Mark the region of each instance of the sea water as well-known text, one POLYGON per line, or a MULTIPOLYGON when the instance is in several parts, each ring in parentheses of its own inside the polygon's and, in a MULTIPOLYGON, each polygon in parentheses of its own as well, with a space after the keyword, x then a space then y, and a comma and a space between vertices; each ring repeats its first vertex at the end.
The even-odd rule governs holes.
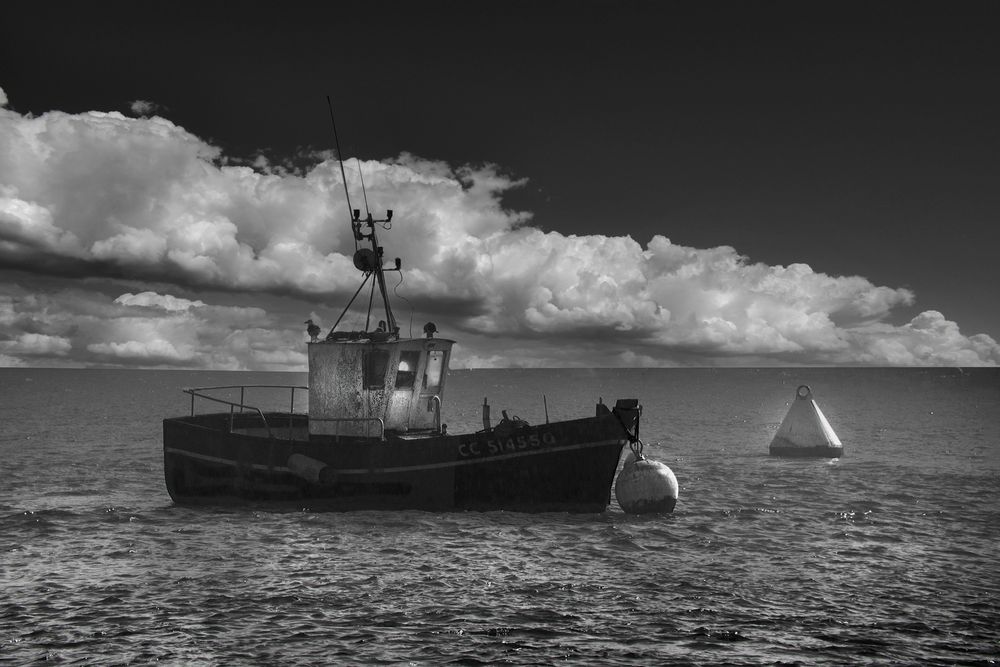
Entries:
POLYGON ((603 514, 364 512, 269 511, 265 508, 194 509, 173 505, 163 484, 161 420, 191 411, 182 387, 228 384, 305 384, 305 375, 163 371, 0 369, 0 663, 179 664, 183 665, 412 663, 511 664, 990 664, 1000 658, 1000 380, 996 369, 475 370, 451 374, 443 414, 452 434, 481 428, 481 403, 534 423, 589 416, 598 400, 637 397, 644 406, 640 433, 649 456, 669 464, 680 481, 680 500, 672 515, 628 516, 613 502, 603 514), (767 449, 800 384, 807 384, 845 447, 844 458, 799 460, 770 457, 767 449))

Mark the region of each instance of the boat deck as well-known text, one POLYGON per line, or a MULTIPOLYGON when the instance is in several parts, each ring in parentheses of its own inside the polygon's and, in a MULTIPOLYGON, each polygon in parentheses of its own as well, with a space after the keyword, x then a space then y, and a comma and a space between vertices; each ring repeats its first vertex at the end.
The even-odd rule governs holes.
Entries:
POLYGON ((246 436, 267 438, 272 436, 283 440, 289 440, 308 441, 309 437, 308 425, 290 425, 288 426, 281 426, 269 429, 267 426, 254 426, 234 427, 231 432, 237 434, 246 436))

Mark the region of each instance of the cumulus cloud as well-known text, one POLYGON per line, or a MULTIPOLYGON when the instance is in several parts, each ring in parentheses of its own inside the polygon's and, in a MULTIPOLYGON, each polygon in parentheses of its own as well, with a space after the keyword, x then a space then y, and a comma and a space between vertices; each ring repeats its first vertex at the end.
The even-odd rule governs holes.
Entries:
POLYGON ((146 291, 138 294, 125 293, 115 299, 114 303, 130 306, 154 307, 169 311, 186 311, 194 307, 205 307, 204 303, 198 299, 194 301, 175 297, 171 295, 161 295, 150 291, 146 291))
POLYGON ((138 294, 124 293, 114 298, 103 293, 74 287, 59 288, 36 293, 16 284, 0 286, 0 355, 7 359, 30 359, 42 365, 98 366, 103 365, 230 369, 297 370, 306 362, 301 327, 287 327, 273 320, 263 308, 220 305, 147 291, 138 294))
POLYGON ((153 102, 145 100, 133 100, 130 105, 130 110, 135 114, 142 117, 146 117, 158 112, 160 110, 160 106, 153 102))
MULTIPOLYGON (((130 118, 114 113, 20 115, 0 107, 0 265, 39 276, 86 278, 104 285, 101 292, 87 292, 83 282, 38 296, 19 288, 0 292, 0 354, 6 358, 227 368, 294 368, 305 363, 301 320, 328 312, 327 322, 361 281, 351 259, 355 248, 338 164, 323 152, 305 170, 281 165, 260 156, 241 165, 190 132, 161 117, 130 118), (257 306, 228 306, 226 295, 256 294, 257 306), (133 287, 111 291, 123 279, 133 287)), ((941 313, 926 311, 905 325, 890 325, 893 313, 916 302, 910 290, 876 285, 864 277, 821 274, 801 262, 779 267, 752 262, 730 246, 702 249, 673 244, 665 234, 639 240, 626 236, 570 236, 533 228, 530 214, 503 208, 502 194, 522 184, 492 164, 456 167, 404 153, 394 160, 345 161, 348 179, 358 205, 359 170, 363 172, 369 200, 397 212, 389 231, 378 230, 388 258, 402 255, 404 271, 398 293, 415 309, 463 341, 455 362, 466 365, 504 365, 512 340, 528 350, 515 361, 527 365, 668 365, 679 363, 997 364, 1000 360, 997 343, 986 335, 968 337, 941 313)), ((153 110, 136 101, 134 112, 153 110)))
POLYGON ((35 333, 21 333, 14 339, 0 342, 0 350, 9 354, 46 356, 65 356, 73 346, 66 337, 35 333))
MULTIPOLYGON (((306 295, 335 295, 353 291, 357 278, 351 259, 354 249, 338 164, 325 159, 304 175, 265 174, 246 166, 222 166, 219 150, 163 118, 129 118, 117 113, 92 112, 78 115, 52 112, 33 117, 2 110, 0 122, 0 260, 9 266, 78 275, 129 275, 191 287, 253 290, 306 295)), ((357 169, 364 170, 369 196, 387 207, 410 205, 414 221, 400 236, 399 243, 413 242, 420 249, 462 227, 477 235, 497 231, 524 217, 502 211, 497 197, 506 182, 490 168, 464 169, 457 175, 441 176, 450 169, 404 156, 397 163, 347 161, 352 184, 359 183, 357 169), (423 232, 434 229, 431 239, 423 232)))
POLYGON ((87 346, 88 351, 100 356, 107 356, 120 358, 124 360, 159 361, 170 362, 191 360, 193 356, 193 350, 187 348, 180 351, 170 342, 159 338, 143 342, 131 340, 125 342, 95 343, 87 346))
POLYGON ((960 332, 958 324, 948 320, 938 311, 929 310, 919 314, 904 326, 894 327, 879 323, 845 332, 851 344, 831 359, 873 364, 965 366, 1000 365, 1000 347, 994 339, 984 334, 965 336, 960 332))

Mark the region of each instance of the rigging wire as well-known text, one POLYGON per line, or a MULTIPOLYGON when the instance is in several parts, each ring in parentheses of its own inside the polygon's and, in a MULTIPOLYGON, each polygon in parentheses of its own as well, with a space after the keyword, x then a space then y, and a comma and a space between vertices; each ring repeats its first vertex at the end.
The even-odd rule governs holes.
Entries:
POLYGON ((369 331, 370 325, 371 316, 373 305, 374 296, 376 285, 376 281, 373 280, 370 295, 367 315, 366 320, 365 332, 369 331))
MULTIPOLYGON (((350 201, 349 191, 347 183, 346 174, 343 163, 342 154, 339 142, 339 137, 337 132, 331 98, 327 96, 328 105, 335 142, 336 149, 341 172, 346 201, 349 212, 349 220, 353 220, 353 208, 350 201)), ((355 249, 358 250, 358 240, 356 232, 355 235, 355 249)), ((366 201, 366 210, 367 208, 367 199, 366 201)))
POLYGON ((356 298, 365 285, 372 274, 367 272, 365 272, 363 281, 358 288, 337 320, 331 328, 330 334, 332 334, 350 308, 356 298))
POLYGON ((407 298, 398 293, 398 287, 403 283, 403 274, 401 270, 399 273, 399 282, 393 287, 393 292, 396 297, 406 302, 410 307, 409 330, 409 337, 413 338, 412 330, 412 326, 414 314, 414 305, 407 298))

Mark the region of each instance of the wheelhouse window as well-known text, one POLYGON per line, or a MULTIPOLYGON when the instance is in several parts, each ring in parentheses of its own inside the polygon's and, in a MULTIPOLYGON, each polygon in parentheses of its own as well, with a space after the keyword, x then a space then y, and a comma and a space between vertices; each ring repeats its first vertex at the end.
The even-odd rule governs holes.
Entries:
POLYGON ((365 389, 377 389, 384 388, 389 361, 389 354, 388 350, 374 349, 369 351, 365 351, 362 356, 365 389))
POLYGON ((419 362, 420 351, 403 351, 400 355, 400 361, 396 376, 396 389, 403 389, 413 388, 415 381, 417 366, 419 362))
POLYGON ((425 389, 431 391, 437 391, 440 386, 444 363, 445 352, 440 350, 433 350, 428 353, 427 367, 425 371, 424 380, 425 389))

